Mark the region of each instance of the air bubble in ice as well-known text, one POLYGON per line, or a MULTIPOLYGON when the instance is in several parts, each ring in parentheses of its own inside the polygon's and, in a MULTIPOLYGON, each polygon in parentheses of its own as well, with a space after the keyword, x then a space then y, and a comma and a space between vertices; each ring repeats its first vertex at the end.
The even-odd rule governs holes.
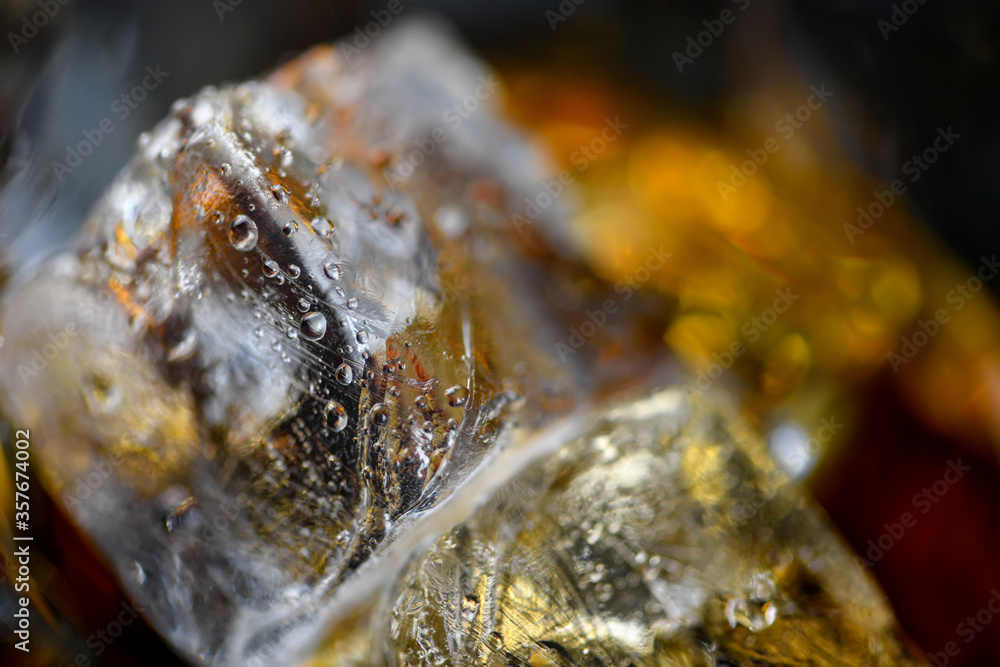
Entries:
POLYGON ((331 223, 324 217, 317 217, 312 220, 312 230, 318 235, 323 238, 329 237, 333 230, 331 223))
POLYGON ((469 393, 468 388, 457 385, 446 390, 445 394, 448 400, 449 405, 453 407, 464 407, 468 399, 469 393))
POLYGON ((325 422, 330 429, 335 432, 340 432, 348 425, 348 416, 344 407, 338 401, 329 401, 324 410, 325 422))
POLYGON ((258 230, 256 224, 248 217, 244 215, 238 215, 230 227, 229 237, 232 244, 235 249, 242 252, 247 252, 252 250, 256 245, 258 238, 258 230))
POLYGON ((335 378, 341 385, 349 385, 353 380, 353 371, 350 365, 346 363, 341 363, 335 370, 335 378))
POLYGON ((320 340, 325 335, 327 328, 327 321, 325 316, 318 312, 310 312, 303 317, 300 327, 303 337, 313 341, 320 340))
POLYGON ((332 280, 339 280, 341 275, 341 271, 339 267, 336 263, 332 262, 327 262, 323 268, 325 275, 332 280))
POLYGON ((369 417, 372 424, 377 427, 381 427, 387 424, 389 419, 389 412, 387 407, 381 403, 376 403, 371 409, 369 413, 369 417))

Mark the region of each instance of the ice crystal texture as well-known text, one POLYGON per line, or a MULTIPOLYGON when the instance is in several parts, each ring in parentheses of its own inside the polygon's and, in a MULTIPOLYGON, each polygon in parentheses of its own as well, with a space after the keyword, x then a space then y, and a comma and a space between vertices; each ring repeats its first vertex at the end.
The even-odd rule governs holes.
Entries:
POLYGON ((908 659, 881 596, 794 487, 770 483, 771 461, 737 417, 709 400, 652 388, 660 345, 643 332, 665 309, 622 310, 615 346, 632 354, 604 364, 605 331, 568 358, 558 353, 573 315, 552 296, 571 283, 583 294, 581 310, 611 293, 575 253, 567 221, 568 191, 528 221, 514 216, 551 168, 527 137, 500 119, 502 85, 438 26, 415 24, 388 32, 361 53, 320 46, 261 80, 206 90, 175 105, 172 115, 141 138, 136 154, 92 214, 75 250, 16 280, 5 294, 0 372, 6 403, 14 415, 37 428, 46 483, 105 554, 155 626, 192 664, 528 665, 721 664, 904 664, 908 659))

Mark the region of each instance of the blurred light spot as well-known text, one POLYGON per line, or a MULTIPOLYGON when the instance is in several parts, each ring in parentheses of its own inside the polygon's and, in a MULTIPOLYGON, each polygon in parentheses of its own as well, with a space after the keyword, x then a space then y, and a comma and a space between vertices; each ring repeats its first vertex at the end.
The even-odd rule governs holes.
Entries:
POLYGON ((919 274, 911 263, 907 261, 901 261, 889 266, 876 277, 871 289, 871 299, 884 315, 894 324, 907 322, 916 316, 921 305, 922 297, 921 283, 919 274))
POLYGON ((773 429, 768 437, 769 447, 773 458, 792 479, 799 479, 806 475, 815 465, 817 452, 810 452, 809 435, 801 426, 792 422, 786 422, 773 429))

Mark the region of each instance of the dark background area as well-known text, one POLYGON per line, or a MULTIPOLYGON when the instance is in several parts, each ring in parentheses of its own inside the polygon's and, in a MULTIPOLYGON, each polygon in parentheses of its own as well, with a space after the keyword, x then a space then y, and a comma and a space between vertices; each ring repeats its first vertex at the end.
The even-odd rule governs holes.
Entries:
MULTIPOLYGON (((936 234, 971 265, 984 251, 1000 245, 997 217, 1000 174, 994 163, 1000 144, 996 116, 1000 78, 1000 6, 989 2, 911 3, 920 9, 886 40, 876 22, 891 16, 895 3, 887 1, 751 2, 746 21, 735 22, 732 33, 680 74, 671 54, 733 2, 620 2, 585 0, 553 31, 545 12, 559 10, 556 0, 400 0, 406 14, 433 12, 448 18, 475 50, 492 63, 526 66, 539 62, 568 61, 583 71, 598 70, 678 112, 712 119, 747 72, 737 64, 775 50, 804 75, 818 73, 865 100, 860 114, 841 117, 840 136, 860 165, 891 182, 903 160, 925 148, 936 127, 951 125, 975 138, 960 145, 947 169, 929 171, 910 198, 936 234), (781 35, 781 45, 770 42, 774 34, 781 35)), ((145 67, 160 65, 170 76, 106 138, 84 173, 71 173, 59 186, 58 206, 77 211, 87 209, 131 154, 136 136, 164 116, 173 101, 211 84, 248 78, 273 68, 312 45, 339 37, 372 20, 369 11, 384 9, 385 2, 184 0, 169 3, 117 0, 66 0, 28 42, 11 45, 10 33, 23 34, 25 19, 40 11, 38 1, 8 0, 0 10, 5 39, 0 55, 0 158, 8 165, 7 179, 30 161, 35 188, 43 194, 52 192, 50 161, 65 158, 65 147, 104 117, 115 98, 142 79, 145 67)), ((52 197, 21 197, 6 195, 0 225, 4 231, 52 197)))
MULTIPOLYGON (((948 168, 929 170, 911 190, 908 203, 939 240, 971 267, 1000 248, 1000 172, 995 163, 999 154, 1000 4, 983 1, 906 3, 917 9, 901 29, 884 37, 877 24, 902 4, 881 0, 821 0, 810 3, 752 1, 743 20, 681 75, 671 55, 731 2, 621 2, 586 0, 554 31, 545 12, 558 10, 559 0, 401 0, 406 12, 433 11, 448 17, 477 52, 501 69, 556 62, 602 74, 679 116, 698 117, 701 123, 719 122, 727 100, 749 75, 765 79, 776 57, 809 80, 827 80, 851 91, 862 106, 833 119, 840 139, 860 168, 891 182, 904 161, 927 146, 937 127, 951 125, 966 138, 949 155, 948 168)), ((26 35, 24 19, 41 11, 37 1, 7 0, 0 9, 4 37, 0 50, 0 252, 11 265, 23 265, 70 241, 81 218, 133 152, 136 137, 166 115, 172 102, 207 85, 257 76, 314 44, 352 33, 387 2, 182 0, 173 2, 67 0, 26 42, 12 45, 10 34, 26 35), (106 117, 114 100, 144 78, 145 68, 158 66, 170 75, 98 145, 85 167, 55 180, 50 164, 106 117)), ((974 460, 973 481, 935 507, 934 521, 925 521, 873 566, 907 631, 928 651, 939 652, 965 617, 981 608, 1000 579, 993 580, 1000 538, 1000 487, 995 459, 974 460)), ((914 492, 936 479, 954 456, 952 444, 917 427, 892 382, 884 377, 872 383, 856 439, 814 491, 858 552, 904 510, 914 492)), ((53 618, 52 645, 72 658, 89 631, 105 626, 117 613, 120 594, 99 560, 52 505, 45 509, 55 529, 50 543, 41 545, 60 569, 65 605, 53 618)), ((150 629, 127 633, 93 664, 169 664, 169 654, 150 629)), ((994 621, 950 665, 1000 665, 1000 621, 994 621)))

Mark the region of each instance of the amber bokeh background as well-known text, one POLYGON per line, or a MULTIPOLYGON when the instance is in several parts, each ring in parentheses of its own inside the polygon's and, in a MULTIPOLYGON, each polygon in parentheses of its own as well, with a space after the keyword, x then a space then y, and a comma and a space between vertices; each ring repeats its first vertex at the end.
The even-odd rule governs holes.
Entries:
MULTIPOLYGON (((892 2, 827 1, 801 7, 789 2, 709 3, 617 3, 586 0, 561 22, 550 23, 560 2, 441 2, 404 2, 408 14, 430 8, 444 14, 504 78, 503 104, 514 120, 537 134, 552 157, 552 170, 569 169, 575 182, 573 230, 596 271, 612 283, 634 272, 654 245, 673 253, 672 262, 643 285, 673 297, 678 314, 663 334, 663 347, 695 373, 708 372, 735 340, 747 349, 712 387, 737 394, 765 436, 784 424, 814 435, 825 418, 843 424, 806 482, 859 555, 907 510, 918 519, 872 567, 908 633, 927 651, 938 653, 952 640, 962 651, 948 665, 992 665, 1000 662, 1000 617, 965 642, 956 627, 984 607, 993 588, 999 587, 1000 316, 995 279, 958 311, 947 295, 1000 248, 996 81, 1000 81, 998 9, 986 3, 926 3, 885 39, 877 21, 891 19, 892 2), (896 373, 887 359, 941 307, 953 318, 896 373), (845 229, 895 179, 904 180, 906 191, 853 244, 845 229), (948 125, 962 136, 914 183, 901 169, 948 125), (771 137, 780 149, 724 200, 718 184, 771 137), (912 497, 935 483, 958 458, 973 469, 922 515, 912 497), (674 57, 728 7, 737 19, 679 71, 674 57), (771 304, 782 287, 801 298, 753 341, 741 329, 771 304), (775 124, 807 101, 811 86, 825 86, 834 94, 787 138, 775 124), (582 169, 572 155, 599 136, 609 117, 629 125, 582 169)), ((135 136, 165 114, 171 101, 209 83, 251 77, 316 42, 350 34, 386 3, 243 3, 220 15, 211 1, 87 3, 71 2, 17 54, 6 52, 0 60, 5 188, 0 195, 0 245, 8 271, 69 240, 79 219, 131 153, 135 136), (172 74, 102 145, 87 167, 54 184, 48 164, 106 113, 108 104, 154 62, 172 74)), ((49 630, 38 622, 33 665, 63 664, 85 649, 85 638, 115 617, 123 594, 100 560, 50 501, 32 515, 45 528, 33 566, 49 630)), ((172 664, 173 657, 151 630, 142 626, 123 635, 94 664, 172 664)), ((36 7, 33 2, 9 2, 0 11, 5 35, 36 7)), ((0 489, 5 514, 12 496, 4 476, 0 489)), ((5 646, 4 665, 23 658, 5 646)))
MULTIPOLYGON (((823 460, 806 482, 858 553, 872 560, 871 569, 887 591, 905 628, 928 651, 939 653, 952 641, 962 649, 948 664, 988 665, 1000 654, 1000 623, 985 626, 968 645, 958 625, 984 608, 1000 576, 994 555, 1000 542, 995 520, 1000 509, 997 476, 996 385, 1000 323, 995 299, 987 287, 962 303, 948 301, 948 293, 975 274, 930 234, 904 197, 852 243, 843 227, 886 186, 852 164, 836 142, 829 115, 822 110, 791 137, 743 188, 723 202, 716 186, 742 158, 738 147, 759 148, 783 108, 794 108, 804 101, 803 84, 790 79, 787 93, 772 87, 770 97, 732 102, 740 111, 722 129, 697 122, 666 121, 642 102, 630 109, 636 122, 593 168, 583 173, 584 201, 576 225, 594 263, 610 282, 630 274, 647 259, 648 247, 663 244, 676 262, 653 276, 647 286, 677 296, 679 312, 663 341, 696 372, 712 370, 735 340, 747 347, 728 373, 713 384, 738 393, 765 433, 790 422, 814 436, 825 417, 845 426, 828 444, 823 460), (740 329, 772 304, 782 286, 801 297, 753 342, 740 329), (911 359, 903 355, 901 338, 910 338, 943 307, 951 318, 911 359), (973 468, 935 501, 913 499, 949 471, 949 460, 973 468), (867 552, 908 511, 916 520, 886 551, 867 552), (901 355, 893 371, 889 353, 901 355)), ((600 133, 603 118, 616 113, 628 95, 618 91, 595 94, 602 86, 561 75, 544 78, 533 72, 511 84, 518 113, 566 155, 600 133), (583 103, 579 90, 592 91, 583 103)))

